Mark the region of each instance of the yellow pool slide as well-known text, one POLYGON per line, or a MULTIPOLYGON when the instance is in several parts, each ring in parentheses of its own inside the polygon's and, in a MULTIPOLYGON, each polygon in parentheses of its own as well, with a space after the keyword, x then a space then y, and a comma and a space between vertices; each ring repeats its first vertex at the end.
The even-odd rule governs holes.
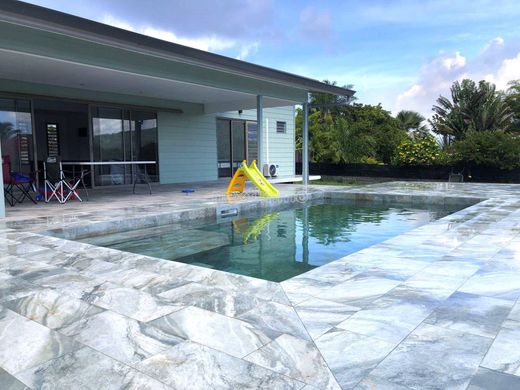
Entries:
POLYGON ((270 183, 267 180, 259 170, 256 164, 256 160, 253 160, 248 168, 247 162, 244 160, 239 168, 235 173, 227 189, 226 193, 227 195, 235 193, 243 193, 246 185, 246 181, 249 180, 257 187, 260 192, 260 195, 264 197, 278 197, 280 194, 278 190, 270 183))

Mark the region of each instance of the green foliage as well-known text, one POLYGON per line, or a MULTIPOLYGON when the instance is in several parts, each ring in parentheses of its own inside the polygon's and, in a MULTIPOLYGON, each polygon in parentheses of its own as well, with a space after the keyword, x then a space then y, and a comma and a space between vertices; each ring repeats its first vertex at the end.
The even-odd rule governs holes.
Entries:
MULTIPOLYGON (((309 144, 311 160, 317 162, 350 163, 356 163, 365 161, 390 163, 396 148, 406 137, 406 131, 401 128, 398 121, 379 105, 375 106, 359 104, 353 104, 347 106, 319 109, 312 109, 309 116, 309 127, 310 139, 309 144)), ((303 112, 298 110, 296 120, 297 145, 301 145, 302 122, 303 112)))
POLYGON ((520 132, 520 80, 516 80, 509 83, 509 88, 508 88, 505 100, 506 100, 506 103, 511 111, 513 116, 513 122, 511 126, 510 130, 514 132, 520 132))
POLYGON ((396 118, 399 122, 400 126, 403 130, 407 131, 411 137, 420 137, 425 136, 429 134, 428 128, 421 124, 426 120, 423 116, 417 112, 408 110, 402 110, 397 114, 396 118))
POLYGON ((505 95, 497 90, 494 84, 482 80, 477 85, 473 80, 465 79, 461 82, 455 82, 451 88, 451 100, 441 95, 437 100, 437 104, 433 106, 434 115, 430 121, 433 131, 443 136, 447 145, 452 141, 463 139, 469 131, 483 131, 498 130, 507 131, 512 123, 512 112, 505 99, 505 95))
POLYGON ((493 167, 509 170, 520 167, 520 139, 511 134, 500 131, 489 131, 472 131, 468 133, 464 139, 456 141, 453 145, 455 161, 470 165, 493 167))
POLYGON ((439 143, 431 136, 424 136, 406 140, 399 145, 396 151, 394 162, 397 165, 431 165, 443 163, 442 153, 439 143))

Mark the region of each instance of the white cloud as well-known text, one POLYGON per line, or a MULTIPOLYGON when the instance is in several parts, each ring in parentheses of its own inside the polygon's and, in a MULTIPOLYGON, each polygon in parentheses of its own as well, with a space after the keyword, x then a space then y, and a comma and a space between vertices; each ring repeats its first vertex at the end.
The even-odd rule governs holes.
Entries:
POLYGON ((235 58, 240 60, 244 60, 251 55, 257 53, 259 48, 259 42, 255 42, 251 44, 242 45, 239 55, 235 58))
POLYGON ((520 51, 516 48, 508 46, 502 37, 497 37, 488 42, 476 57, 468 59, 459 52, 448 54, 442 53, 425 63, 421 68, 417 81, 407 89, 398 95, 392 111, 395 113, 403 109, 415 110, 429 118, 432 114, 431 107, 440 95, 449 96, 449 89, 454 81, 470 78, 476 81, 485 80, 496 84, 498 89, 505 89, 509 81, 520 78, 520 51))
POLYGON ((135 32, 163 40, 206 51, 218 52, 231 49, 236 49, 239 53, 236 58, 243 60, 258 51, 259 46, 259 42, 249 43, 242 43, 232 40, 215 36, 201 37, 197 38, 183 37, 177 35, 172 32, 149 26, 144 26, 136 27, 122 20, 115 18, 111 15, 105 14, 101 21, 112 26, 135 32))

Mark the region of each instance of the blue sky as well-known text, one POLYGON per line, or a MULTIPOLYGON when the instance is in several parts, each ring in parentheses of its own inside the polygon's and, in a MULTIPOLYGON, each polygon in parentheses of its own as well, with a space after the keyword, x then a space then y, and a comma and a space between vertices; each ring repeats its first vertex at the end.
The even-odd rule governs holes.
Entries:
POLYGON ((30 2, 149 35, 321 80, 326 79, 336 81, 340 84, 354 84, 360 102, 374 104, 381 102, 386 109, 396 112, 401 109, 414 109, 428 116, 435 99, 441 94, 446 94, 452 81, 466 77, 489 80, 504 89, 510 79, 520 79, 520 0, 496 0, 380 1, 324 0, 320 1, 220 0, 155 0, 151 2, 136 0, 91 0, 87 2, 64 0, 36 0, 30 2))

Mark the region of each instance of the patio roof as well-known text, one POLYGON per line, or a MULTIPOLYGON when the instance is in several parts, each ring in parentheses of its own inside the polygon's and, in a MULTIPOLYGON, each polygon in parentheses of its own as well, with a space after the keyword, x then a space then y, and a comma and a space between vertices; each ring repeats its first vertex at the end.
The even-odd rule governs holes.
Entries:
POLYGON ((3 1, 0 5, 0 36, 6 37, 4 41, 0 38, 0 53, 2 60, 0 71, 4 79, 79 89, 96 90, 161 99, 173 100, 204 105, 204 112, 215 112, 239 109, 256 108, 255 95, 265 95, 264 107, 290 105, 304 101, 308 92, 318 92, 349 96, 353 95, 354 91, 293 74, 180 45, 49 9, 17 1, 3 1))

